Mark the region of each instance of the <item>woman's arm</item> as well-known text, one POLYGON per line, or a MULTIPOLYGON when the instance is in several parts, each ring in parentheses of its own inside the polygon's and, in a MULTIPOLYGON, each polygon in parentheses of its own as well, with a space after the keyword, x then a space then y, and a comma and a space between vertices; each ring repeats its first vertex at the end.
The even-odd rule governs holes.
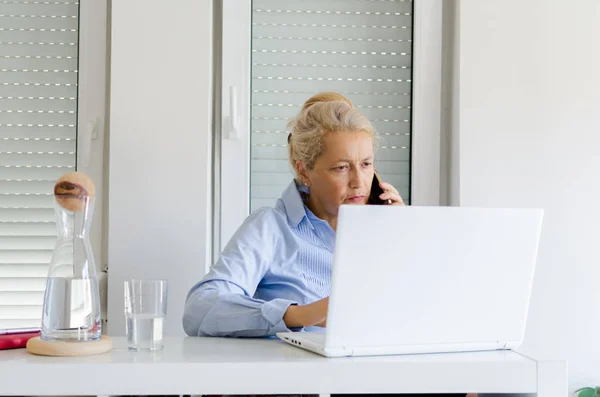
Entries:
POLYGON ((233 284, 225 281, 211 281, 201 286, 191 294, 186 303, 183 320, 184 331, 191 336, 220 336, 243 337, 257 337, 273 335, 279 332, 297 331, 303 327, 312 326, 325 327, 329 297, 310 304, 298 306, 294 302, 283 299, 277 299, 267 302, 246 297, 241 289, 233 284))
POLYGON ((257 337, 273 335, 277 332, 290 331, 283 320, 284 313, 294 302, 282 299, 277 299, 267 302, 251 298, 245 295, 243 290, 232 282, 215 280, 203 284, 191 292, 186 302, 183 319, 184 331, 191 336, 220 336, 243 337, 257 337))
POLYGON ((277 332, 290 330, 285 324, 283 317, 289 306, 297 303, 279 298, 268 302, 252 298, 258 285, 266 273, 280 248, 281 222, 287 221, 272 208, 254 212, 237 231, 207 275, 189 291, 186 301, 182 321, 185 332, 192 336, 232 336, 253 337, 273 335, 277 332))

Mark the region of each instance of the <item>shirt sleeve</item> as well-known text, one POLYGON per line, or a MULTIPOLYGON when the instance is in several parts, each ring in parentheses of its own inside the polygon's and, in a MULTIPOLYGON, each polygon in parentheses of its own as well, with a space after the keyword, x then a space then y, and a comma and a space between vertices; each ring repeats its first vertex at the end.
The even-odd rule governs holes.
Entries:
POLYGON ((183 323, 185 331, 189 336, 218 336, 241 337, 258 337, 274 335, 278 332, 292 331, 286 327, 283 317, 288 307, 295 302, 282 299, 277 299, 266 301, 250 298, 244 294, 243 290, 234 284, 227 281, 208 281, 195 290, 187 299, 184 312, 183 323))
POLYGON ((285 326, 283 317, 289 306, 298 302, 281 299, 266 301, 253 298, 256 288, 266 273, 279 245, 276 220, 272 209, 258 211, 252 214, 237 231, 207 275, 190 290, 186 300, 182 322, 186 334, 193 336, 259 337, 273 335, 278 332, 293 331, 285 326))

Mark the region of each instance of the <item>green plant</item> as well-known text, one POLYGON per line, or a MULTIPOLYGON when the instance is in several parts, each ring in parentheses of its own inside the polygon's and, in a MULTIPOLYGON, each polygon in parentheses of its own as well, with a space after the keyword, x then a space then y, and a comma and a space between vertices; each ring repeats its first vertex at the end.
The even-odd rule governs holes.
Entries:
POLYGON ((590 387, 585 387, 575 391, 575 394, 579 397, 600 397, 600 387, 594 387, 596 388, 590 387))

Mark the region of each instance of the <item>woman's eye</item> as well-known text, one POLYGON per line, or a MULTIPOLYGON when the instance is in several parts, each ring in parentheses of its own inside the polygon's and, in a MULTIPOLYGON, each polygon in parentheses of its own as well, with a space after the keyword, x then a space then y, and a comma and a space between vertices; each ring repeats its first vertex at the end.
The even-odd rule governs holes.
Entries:
POLYGON ((334 168, 337 171, 343 171, 349 167, 346 165, 340 165, 342 166, 338 166, 334 168))
POLYGON ((363 163, 364 168, 365 167, 369 167, 372 166, 373 163, 371 162, 367 162, 363 163))

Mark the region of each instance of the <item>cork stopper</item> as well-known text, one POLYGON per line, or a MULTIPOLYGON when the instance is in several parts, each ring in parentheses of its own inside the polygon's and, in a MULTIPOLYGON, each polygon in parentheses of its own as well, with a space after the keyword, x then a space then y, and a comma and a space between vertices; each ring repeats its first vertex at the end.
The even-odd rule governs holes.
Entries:
POLYGON ((73 172, 62 175, 57 181, 54 187, 54 193, 57 203, 67 210, 77 212, 82 210, 88 198, 90 199, 94 197, 95 193, 95 187, 93 182, 86 174, 79 172, 73 172))

